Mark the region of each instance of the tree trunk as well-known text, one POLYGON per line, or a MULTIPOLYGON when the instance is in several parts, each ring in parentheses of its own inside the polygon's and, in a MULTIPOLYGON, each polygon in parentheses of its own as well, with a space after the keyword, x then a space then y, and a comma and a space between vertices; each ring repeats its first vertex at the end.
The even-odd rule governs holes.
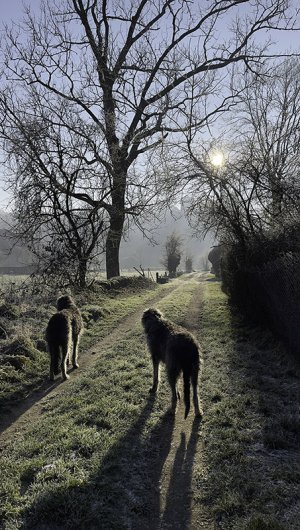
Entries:
POLYGON ((119 255, 123 229, 123 224, 121 229, 118 231, 114 230, 110 227, 107 235, 106 244, 106 273, 107 279, 112 278, 115 276, 120 276, 120 266, 119 255))
POLYGON ((87 267, 87 259, 80 259, 78 269, 78 279, 79 287, 81 288, 85 288, 86 286, 87 267))
POLYGON ((107 278, 109 279, 116 276, 120 276, 119 255, 120 246, 123 233, 125 218, 125 197, 126 175, 124 173, 120 175, 120 170, 118 177, 114 179, 114 190, 112 194, 112 201, 110 215, 110 225, 107 236, 106 243, 106 266, 107 278))

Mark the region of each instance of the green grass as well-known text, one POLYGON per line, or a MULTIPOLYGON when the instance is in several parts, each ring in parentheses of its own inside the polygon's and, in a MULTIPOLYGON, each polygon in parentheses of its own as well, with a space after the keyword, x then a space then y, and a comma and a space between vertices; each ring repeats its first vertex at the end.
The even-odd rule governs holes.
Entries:
MULTIPOLYGON (((300 472, 298 407, 299 399, 299 374, 293 361, 288 359, 280 345, 266 332, 248 326, 232 313, 218 282, 205 281, 203 302, 200 295, 202 287, 195 281, 182 278, 173 292, 168 292, 169 285, 159 286, 155 292, 123 293, 116 298, 106 296, 102 305, 90 295, 79 300, 87 319, 86 346, 109 333, 129 313, 147 305, 153 295, 163 295, 156 305, 177 323, 191 327, 201 341, 204 359, 204 369, 200 386, 200 397, 205 411, 201 429, 193 433, 192 447, 185 449, 185 471, 179 476, 189 488, 187 476, 192 475, 192 494, 194 506, 204 506, 213 516, 215 527, 227 530, 293 530, 298 526, 300 472)), ((139 318, 130 330, 119 336, 119 342, 103 349, 95 365, 61 387, 58 395, 46 401, 41 416, 4 446, 0 459, 0 474, 2 478, 0 489, 1 515, 4 530, 31 529, 93 529, 99 528, 116 530, 149 528, 149 521, 159 522, 161 496, 161 472, 171 445, 174 420, 168 413, 170 393, 164 376, 157 399, 149 398, 152 370, 139 318)), ((170 490, 176 482, 175 474, 184 446, 175 448, 178 459, 171 471, 170 490)))
MULTIPOLYGON (((0 458, 0 473, 3 478, 0 492, 2 516, 5 529, 38 528, 45 523, 51 528, 102 528, 123 529, 138 521, 142 521, 151 514, 152 506, 149 506, 147 490, 159 486, 152 483, 153 464, 159 456, 155 441, 164 429, 166 437, 170 437, 172 430, 172 420, 167 413, 170 395, 163 381, 158 400, 149 397, 152 369, 139 319, 131 331, 121 337, 119 343, 103 351, 94 368, 85 372, 74 381, 70 380, 62 391, 44 407, 43 415, 24 433, 6 446, 0 458)), ((185 318, 195 289, 195 284, 182 285, 165 297, 156 305, 178 320, 185 318)), ((137 301, 136 296, 125 300, 116 300, 114 319, 127 311, 136 307, 137 301)), ((140 294, 139 301, 147 302, 150 292, 140 294)))
POLYGON ((206 479, 203 483, 203 466, 195 469, 196 499, 209 505, 218 523, 224 528, 263 530, 296 528, 298 523, 297 512, 299 508, 299 463, 300 449, 299 400, 300 388, 297 367, 268 332, 249 327, 231 311, 225 295, 221 292, 219 284, 207 282, 202 322, 201 341, 204 348, 205 364, 202 386, 205 414, 203 425, 205 452, 206 479))

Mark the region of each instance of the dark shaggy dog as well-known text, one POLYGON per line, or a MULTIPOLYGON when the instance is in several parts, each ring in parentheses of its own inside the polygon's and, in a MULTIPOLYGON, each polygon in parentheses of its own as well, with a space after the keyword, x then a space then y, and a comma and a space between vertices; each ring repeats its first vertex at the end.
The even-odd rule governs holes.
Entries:
POLYGON ((193 336, 186 330, 181 328, 165 318, 160 311, 154 308, 145 310, 142 317, 142 324, 146 334, 148 346, 152 357, 153 367, 153 385, 149 392, 156 393, 159 379, 159 366, 160 362, 165 363, 169 382, 172 392, 172 408, 174 412, 176 408, 177 400, 180 396, 176 389, 176 385, 179 375, 183 372, 184 403, 185 401, 185 419, 190 411, 190 383, 192 384, 193 392, 193 399, 195 414, 198 418, 202 416, 199 406, 197 390, 198 377, 200 365, 199 345, 193 336))
POLYGON ((79 339, 83 326, 82 318, 79 310, 70 296, 64 295, 57 300, 57 310, 59 311, 50 318, 46 331, 46 340, 48 344, 48 350, 50 354, 50 380, 54 380, 54 375, 58 375, 61 367, 62 376, 64 380, 69 378, 66 372, 72 343, 73 343, 72 358, 72 364, 75 369, 79 367, 77 360, 79 339))

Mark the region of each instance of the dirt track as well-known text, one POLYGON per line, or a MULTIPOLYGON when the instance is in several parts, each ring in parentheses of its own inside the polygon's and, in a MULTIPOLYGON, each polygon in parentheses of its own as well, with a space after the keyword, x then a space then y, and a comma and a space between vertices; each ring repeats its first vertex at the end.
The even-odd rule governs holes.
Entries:
MULTIPOLYGON (((213 530, 215 526, 209 513, 203 504, 198 504, 193 497, 193 468, 196 461, 198 466, 201 465, 204 450, 201 434, 201 422, 194 418, 192 412, 185 421, 182 404, 175 417, 174 424, 170 428, 170 420, 167 420, 164 426, 164 431, 160 437, 160 451, 162 455, 157 465, 162 469, 157 469, 153 472, 160 477, 159 484, 159 511, 160 517, 159 521, 154 520, 147 522, 147 530, 196 530, 200 529, 213 530)), ((200 282, 195 292, 190 305, 188 325, 190 330, 197 336, 201 325, 201 316, 203 300, 203 287, 202 278, 199 277, 200 282)), ((199 384, 200 396, 201 401, 201 383, 199 384)))

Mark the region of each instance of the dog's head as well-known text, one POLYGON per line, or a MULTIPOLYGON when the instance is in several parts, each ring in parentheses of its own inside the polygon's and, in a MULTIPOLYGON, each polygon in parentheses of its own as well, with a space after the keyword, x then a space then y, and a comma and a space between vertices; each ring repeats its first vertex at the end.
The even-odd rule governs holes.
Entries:
POLYGON ((74 302, 70 295, 65 295, 60 297, 59 297, 57 301, 57 310, 60 311, 64 309, 67 309, 73 306, 74 306, 74 302))
POLYGON ((147 332, 147 328, 158 321, 162 318, 162 314, 158 309, 154 308, 149 308, 143 312, 142 319, 142 325, 147 332))

